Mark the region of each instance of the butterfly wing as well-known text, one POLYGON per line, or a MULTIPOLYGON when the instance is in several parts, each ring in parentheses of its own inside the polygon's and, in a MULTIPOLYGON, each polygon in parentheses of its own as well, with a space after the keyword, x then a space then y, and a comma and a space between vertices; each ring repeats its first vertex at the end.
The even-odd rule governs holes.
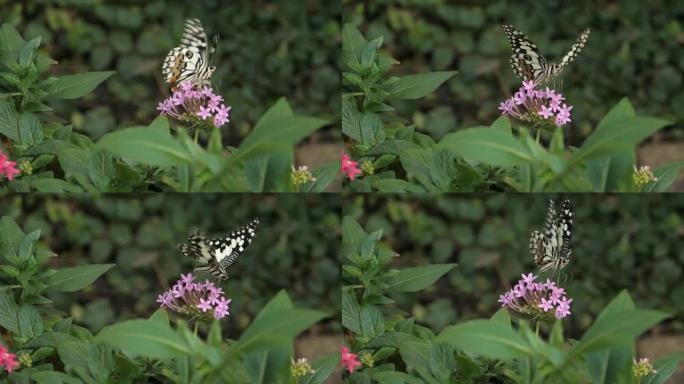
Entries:
POLYGON ((533 80, 537 81, 542 79, 547 67, 547 62, 535 44, 530 41, 525 35, 510 25, 503 25, 502 27, 511 46, 512 50, 512 54, 510 59, 510 63, 516 75, 526 81, 533 80))
POLYGON ((236 261, 244 252, 251 243, 255 236, 257 227, 259 223, 259 218, 252 220, 249 224, 233 231, 226 236, 214 239, 208 242, 215 263, 224 276, 226 273, 226 269, 236 261))
POLYGON ((209 57, 214 48, 209 48, 207 37, 201 22, 196 18, 186 20, 180 45, 169 52, 166 57, 162 65, 162 73, 166 82, 172 84, 177 85, 190 80, 194 85, 203 85, 209 81, 213 72, 213 68, 209 66, 209 57))
POLYGON ((540 268, 541 272, 551 269, 558 270, 563 268, 568 264, 571 253, 570 242, 572 227, 572 211, 569 200, 565 199, 561 202, 560 213, 556 210, 555 202, 550 200, 543 234, 538 231, 533 232, 530 239, 530 250, 533 256, 535 262, 540 268))
POLYGON ((554 64, 554 70, 553 76, 556 76, 563 70, 572 62, 573 62, 582 50, 588 41, 590 30, 588 27, 577 39, 575 43, 567 53, 563 57, 558 64, 554 64))

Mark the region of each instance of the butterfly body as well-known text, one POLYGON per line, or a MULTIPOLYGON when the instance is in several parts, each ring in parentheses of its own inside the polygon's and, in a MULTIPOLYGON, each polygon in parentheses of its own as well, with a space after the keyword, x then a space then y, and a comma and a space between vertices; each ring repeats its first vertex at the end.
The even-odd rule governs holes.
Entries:
POLYGON ((210 59, 216 48, 209 46, 207 36, 202 26, 201 22, 197 19, 187 19, 185 23, 184 30, 180 45, 172 49, 167 55, 162 65, 162 72, 165 82, 172 84, 174 89, 184 82, 189 82, 196 87, 201 87, 205 85, 210 85, 211 76, 215 70, 215 66, 210 66, 210 59))
POLYGON ((560 205, 559 211, 557 211, 554 201, 550 201, 545 224, 544 232, 533 231, 530 240, 530 250, 533 256, 535 263, 539 266, 541 273, 550 269, 559 270, 563 268, 569 263, 572 252, 570 245, 572 231, 573 217, 573 212, 569 200, 563 199, 560 205))
POLYGON ((536 84, 547 83, 559 76, 562 71, 577 57, 586 44, 590 33, 588 28, 580 35, 575 43, 567 53, 562 58, 559 63, 553 63, 549 64, 534 43, 521 32, 517 30, 511 25, 503 25, 502 27, 511 46, 512 52, 510 63, 516 75, 525 81, 535 81, 536 84))
POLYGON ((259 223, 259 219, 253 219, 249 224, 235 230, 224 236, 212 239, 206 238, 203 234, 199 233, 192 234, 188 237, 188 241, 179 245, 181 252, 185 255, 191 257, 196 260, 198 264, 194 271, 206 272, 220 279, 228 278, 227 270, 244 252, 251 243, 255 236, 257 227, 259 223))

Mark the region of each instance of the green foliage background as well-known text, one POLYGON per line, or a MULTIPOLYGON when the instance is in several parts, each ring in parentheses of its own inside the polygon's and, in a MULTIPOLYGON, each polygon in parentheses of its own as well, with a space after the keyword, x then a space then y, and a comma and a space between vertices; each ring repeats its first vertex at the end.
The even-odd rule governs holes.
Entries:
MULTIPOLYGON (((232 145, 247 134, 264 111, 281 97, 286 97, 297 113, 311 115, 334 121, 339 120, 340 80, 337 65, 339 47, 340 3, 323 4, 319 1, 228 1, 202 0, 189 2, 178 0, 129 1, 71 0, 52 2, 33 0, 20 2, 0 0, 0 12, 3 22, 9 22, 28 40, 40 35, 48 54, 57 61, 60 74, 99 70, 116 70, 117 74, 92 94, 75 104, 71 102, 55 103, 56 115, 68 118, 78 131, 84 131, 95 140, 107 132, 121 126, 148 124, 157 115, 156 104, 169 94, 161 76, 161 63, 169 50, 179 43, 185 17, 197 17, 201 19, 210 38, 218 34, 220 39, 215 58, 216 72, 213 77, 213 84, 231 107, 231 123, 225 127, 224 138, 232 145)), ((330 139, 339 138, 338 130, 328 130, 324 136, 330 139)))
POLYGON ((254 217, 261 218, 257 236, 247 251, 231 268, 230 278, 222 284, 227 298, 231 298, 230 315, 225 322, 228 334, 235 338, 279 290, 285 289, 298 306, 326 311, 331 315, 322 331, 338 332, 340 303, 339 248, 340 197, 336 195, 309 195, 305 198, 297 195, 161 194, 138 197, 130 195, 64 198, 53 195, 9 195, 0 199, 0 212, 11 217, 27 232, 41 228, 41 240, 58 255, 53 261, 55 268, 94 263, 116 263, 116 267, 82 292, 52 297, 58 307, 68 312, 78 323, 87 325, 93 332, 118 320, 148 316, 159 307, 155 301, 158 295, 176 282, 180 274, 192 271, 194 261, 183 256, 177 248, 193 227, 212 235, 220 235, 247 223, 254 217))
POLYGON ((521 85, 509 66, 510 48, 500 24, 512 24, 531 38, 550 61, 556 61, 570 48, 579 34, 587 27, 591 28, 591 35, 585 49, 563 74, 562 90, 570 105, 574 105, 571 142, 577 146, 604 114, 623 97, 628 96, 640 114, 657 116, 674 121, 676 128, 670 130, 672 137, 681 140, 684 135, 682 127, 684 97, 683 77, 684 69, 684 24, 684 2, 673 0, 650 2, 628 1, 604 2, 582 1, 504 1, 471 2, 440 0, 382 0, 365 2, 343 0, 343 19, 359 27, 369 40, 382 36, 385 48, 400 64, 401 74, 454 70, 460 71, 433 95, 415 102, 393 103, 402 110, 402 115, 411 117, 418 130, 438 139, 455 128, 491 124, 498 115, 497 105, 521 85))
MULTIPOLYGON (((406 294, 396 298, 400 308, 410 309, 411 315, 436 331, 457 321, 480 317, 490 317, 499 309, 498 296, 517 282, 522 273, 538 272, 529 253, 529 236, 534 229, 543 229, 549 199, 559 196, 540 194, 505 194, 479 196, 463 194, 442 196, 418 195, 408 198, 397 195, 372 195, 348 197, 344 206, 345 214, 357 219, 368 233, 382 228, 384 244, 399 254, 395 264, 402 267, 455 262, 459 265, 431 288, 416 294, 406 294)), ((666 325, 666 331, 681 333, 684 329, 684 286, 682 282, 684 267, 684 196, 676 194, 642 195, 627 194, 615 195, 568 194, 575 210, 571 263, 564 269, 565 275, 558 278, 573 299, 572 315, 565 324, 575 338, 588 327, 603 307, 623 289, 627 289, 640 307, 662 310, 675 316, 666 325)))

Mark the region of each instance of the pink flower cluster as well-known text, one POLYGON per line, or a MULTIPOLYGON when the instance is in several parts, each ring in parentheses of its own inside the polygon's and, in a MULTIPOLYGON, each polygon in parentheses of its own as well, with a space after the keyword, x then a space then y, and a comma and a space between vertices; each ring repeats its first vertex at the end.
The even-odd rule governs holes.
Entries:
POLYGON ((14 175, 21 173, 16 167, 16 162, 9 161, 8 157, 0 150, 0 175, 3 174, 7 177, 8 180, 13 180, 14 175))
POLYGON ((570 113, 573 107, 565 104, 561 102, 566 99, 561 94, 547 87, 544 91, 535 89, 536 85, 533 81, 525 81, 521 87, 511 98, 506 100, 500 104, 499 109, 503 115, 513 117, 525 121, 549 121, 559 127, 561 127, 571 121, 570 117, 570 113))
POLYGON ((343 346, 342 349, 341 359, 340 363, 345 366, 350 373, 353 373, 356 368, 362 364, 357 359, 357 354, 350 353, 347 347, 343 346))
POLYGON ((207 86, 201 89, 195 89, 190 82, 186 82, 180 84, 177 90, 167 99, 159 103, 157 109, 161 114, 169 116, 181 121, 185 121, 195 123, 209 120, 214 126, 219 127, 229 122, 229 114, 231 107, 224 106, 222 96, 214 94, 213 90, 207 86))
POLYGON ((358 168, 358 162, 351 160, 348 154, 342 153, 341 168, 341 172, 347 175, 347 177, 352 181, 357 177, 355 176, 362 172, 358 168))
POLYGON ((0 344, 0 368, 3 367, 11 374, 14 368, 21 364, 15 360, 16 355, 9 352, 4 345, 0 344))
POLYGON ((527 275, 523 274, 521 280, 509 291, 500 296, 499 302, 503 308, 510 309, 523 314, 537 316, 542 316, 546 314, 552 314, 556 319, 561 319, 571 314, 570 309, 570 305, 573 300, 566 297, 564 288, 555 286, 557 285, 548 279, 545 283, 535 283, 536 276, 531 273, 527 275))
POLYGON ((207 313, 211 315, 217 320, 229 315, 229 307, 230 299, 226 300, 220 287, 217 287, 206 279, 204 283, 193 283, 194 278, 190 272, 188 275, 181 275, 181 279, 169 290, 159 295, 157 301, 161 308, 166 308, 182 314, 195 316, 207 313))

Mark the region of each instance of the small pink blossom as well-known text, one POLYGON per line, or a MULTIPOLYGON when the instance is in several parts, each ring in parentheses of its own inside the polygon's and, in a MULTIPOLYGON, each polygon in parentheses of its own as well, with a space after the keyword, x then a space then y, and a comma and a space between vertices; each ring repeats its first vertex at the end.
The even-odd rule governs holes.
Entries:
POLYGON ((221 319, 229 314, 229 304, 231 300, 224 297, 222 289, 207 280, 203 283, 193 283, 195 277, 190 273, 182 276, 171 289, 159 295, 157 301, 161 308, 168 309, 181 314, 196 317, 206 313, 216 319, 221 319))
POLYGON ((211 88, 206 86, 201 89, 195 89, 190 82, 185 82, 180 84, 171 96, 158 104, 157 109, 162 115, 166 115, 180 121, 189 122, 195 124, 207 121, 217 127, 219 127, 229 122, 229 115, 230 107, 226 107, 223 103, 223 97, 215 94, 211 88))
POLYGON ((346 174, 348 178, 352 181, 357 177, 355 176, 362 172, 358 168, 358 162, 354 161, 351 161, 348 155, 343 153, 342 155, 341 168, 341 172, 346 174))
POLYGON ((543 283, 535 283, 536 276, 531 273, 527 275, 523 274, 522 277, 514 287, 500 296, 498 300, 502 307, 516 312, 534 317, 547 317, 561 319, 570 315, 570 305, 573 300, 566 297, 564 288, 556 286, 556 284, 548 279, 543 283))
POLYGON ((4 174, 9 181, 13 180, 14 176, 21 172, 16 168, 16 162, 10 161, 6 155, 0 150, 0 175, 4 174))
POLYGON ((7 370, 8 373, 12 373, 13 370, 21 364, 15 360, 16 355, 8 351, 4 345, 0 344, 0 368, 3 367, 7 370))
POLYGON ((350 373, 354 373, 355 368, 362 364, 357 359, 357 354, 350 353, 347 347, 343 346, 342 349, 341 360, 341 364, 345 366, 350 373))
POLYGON ((546 125, 552 124, 556 127, 561 127, 571 121, 570 117, 570 113, 573 107, 562 103, 564 99, 563 95, 547 87, 545 90, 538 90, 533 87, 537 86, 531 81, 526 81, 516 93, 510 98, 502 102, 498 108, 502 115, 512 117, 523 121, 546 125))

